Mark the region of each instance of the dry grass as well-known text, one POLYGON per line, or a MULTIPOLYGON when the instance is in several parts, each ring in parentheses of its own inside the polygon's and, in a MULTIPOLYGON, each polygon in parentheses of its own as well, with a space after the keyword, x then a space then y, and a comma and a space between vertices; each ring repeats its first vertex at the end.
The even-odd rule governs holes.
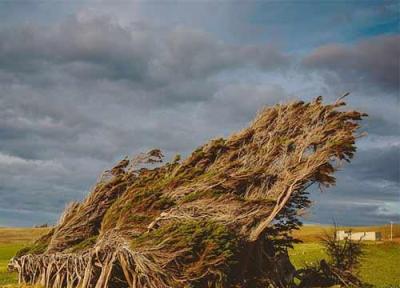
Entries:
POLYGON ((0 287, 18 288, 33 287, 23 285, 21 286, 16 284, 17 278, 17 273, 7 273, 7 265, 10 259, 15 256, 16 252, 25 246, 30 244, 49 231, 49 228, 16 228, 0 227, 0 287))
MULTIPOLYGON (((305 242, 318 242, 322 236, 328 233, 334 229, 334 227, 330 225, 304 225, 301 229, 293 232, 294 237, 301 240, 305 242)), ((356 232, 363 232, 372 231, 381 232, 383 241, 390 241, 390 224, 386 225, 366 226, 338 226, 336 230, 350 230, 356 232)), ((393 224, 393 242, 400 242, 400 224, 393 224)))
POLYGON ((0 244, 5 244, 10 243, 14 244, 19 243, 24 243, 24 244, 32 242, 36 240, 40 237, 49 232, 50 228, 28 228, 24 227, 18 228, 14 227, 12 228, 4 227, 0 227, 0 244))

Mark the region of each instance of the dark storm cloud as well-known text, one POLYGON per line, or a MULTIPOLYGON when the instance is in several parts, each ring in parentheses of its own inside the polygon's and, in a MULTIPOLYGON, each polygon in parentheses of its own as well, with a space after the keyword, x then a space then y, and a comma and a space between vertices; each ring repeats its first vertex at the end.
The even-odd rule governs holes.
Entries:
MULTIPOLYGON (((81 62, 94 65, 91 68, 96 76, 96 65, 103 66, 107 66, 107 70, 102 70, 104 76, 127 77, 133 80, 139 80, 151 54, 152 41, 144 29, 137 31, 124 29, 111 23, 107 19, 101 18, 86 22, 79 21, 74 17, 60 24, 49 26, 26 25, 21 27, 11 27, 2 30, 0 36, 1 66, 5 69, 15 72, 31 72, 38 68, 45 69, 48 62, 55 63, 68 63, 72 65, 81 62)), ((74 67, 65 67, 73 70, 74 67)))
MULTIPOLYGON (((337 186, 321 193, 314 188, 311 195, 314 202, 311 215, 306 218, 307 221, 321 223, 325 223, 332 224, 334 220, 340 225, 363 225, 372 223, 381 224, 400 220, 399 205, 399 196, 400 186, 398 170, 398 163, 392 163, 399 160, 397 153, 394 153, 391 160, 386 168, 378 153, 378 155, 370 157, 358 154, 357 157, 360 161, 355 160, 341 172, 337 173, 337 186), (394 169, 391 176, 385 175, 390 169, 394 169), (378 163, 372 162, 379 158, 378 163)), ((371 153, 376 153, 376 150, 365 151, 371 153)), ((398 151, 399 146, 395 147, 398 151)))
POLYGON ((240 68, 247 65, 269 70, 288 64, 288 57, 273 46, 261 45, 247 45, 233 46, 218 41, 209 34, 198 30, 177 27, 171 30, 166 30, 140 23, 132 24, 128 27, 123 27, 104 17, 83 21, 73 18, 53 27, 45 26, 28 25, 21 27, 10 27, 0 32, 0 64, 3 70, 19 73, 32 73, 37 69, 44 70, 49 68, 49 62, 74 75, 91 76, 96 78, 125 79, 145 88, 156 88, 160 85, 166 85, 171 81, 181 79, 204 78, 227 69, 240 68))
MULTIPOLYGON (((279 87, 272 89, 263 85, 245 86, 228 79, 225 74, 234 70, 252 70, 264 72, 288 65, 290 58, 273 46, 265 45, 230 45, 217 40, 209 34, 198 30, 184 28, 162 29, 142 22, 123 27, 106 17, 96 17, 89 20, 69 19, 57 25, 41 25, 10 26, 0 30, 0 136, 0 200, 1 218, 12 214, 8 208, 24 211, 21 217, 39 209, 44 213, 60 212, 67 202, 82 198, 98 176, 100 172, 125 155, 130 155, 159 146, 170 156, 174 153, 186 153, 211 137, 224 135, 229 131, 243 127, 263 104, 272 103, 285 96, 285 91, 279 87), (235 111, 236 116, 229 112, 235 111)), ((42 221, 43 216, 38 216, 30 222, 42 221)))
POLYGON ((59 216, 58 213, 53 213, 45 212, 38 210, 27 210, 17 209, 19 210, 13 209, 6 209, 0 208, 0 226, 13 226, 11 227, 20 226, 26 226, 24 227, 32 226, 32 224, 42 223, 56 223, 59 216))
POLYGON ((385 89, 398 91, 399 87, 399 66, 400 44, 400 35, 387 35, 385 36, 378 36, 366 39, 352 45, 346 44, 332 44, 320 47, 315 50, 303 60, 303 65, 308 68, 313 69, 318 69, 324 71, 334 72, 341 82, 355 83, 363 85, 376 85, 385 89))
POLYGON ((368 181, 389 181, 394 183, 399 181, 400 173, 400 145, 393 145, 393 146, 363 150, 358 151, 356 160, 353 162, 352 167, 353 174, 355 178, 360 181, 363 181, 363 179, 368 179, 368 181))
POLYGON ((374 113, 368 117, 363 125, 364 129, 368 132, 371 133, 378 135, 399 135, 400 133, 400 123, 398 117, 394 117, 391 121, 387 119, 383 119, 381 115, 378 115, 374 113))
POLYGON ((400 221, 400 141, 398 134, 390 135, 390 131, 385 135, 371 134, 358 141, 358 148, 355 157, 351 163, 345 165, 336 173, 337 181, 337 185, 323 193, 319 193, 316 188, 312 189, 312 197, 315 202, 313 208, 313 213, 309 216, 307 220, 312 222, 327 223, 332 223, 334 219, 340 225, 359 225, 371 223, 382 224, 392 221, 400 221))
POLYGON ((24 225, 52 221, 69 200, 82 199, 101 172, 122 157, 158 147, 171 156, 175 153, 186 154, 209 138, 225 136, 245 126, 262 106, 297 98, 299 93, 307 100, 322 93, 330 100, 338 96, 337 90, 350 90, 346 78, 362 86, 348 100, 371 115, 364 127, 370 134, 367 141, 362 140, 354 165, 345 168, 346 175, 339 176, 338 187, 323 197, 315 218, 330 223, 325 209, 342 209, 342 201, 346 201, 346 213, 361 223, 373 220, 375 214, 379 222, 392 212, 398 190, 398 126, 393 98, 397 86, 394 82, 396 63, 390 62, 398 48, 396 35, 369 39, 350 46, 334 44, 318 48, 304 59, 298 70, 291 70, 301 58, 289 55, 270 42, 254 44, 224 42, 211 33, 174 24, 166 28, 143 20, 123 25, 109 17, 70 17, 60 22, 23 25, 6 25, 0 29, 0 224, 4 226, 4 218, 19 217, 33 217, 29 220, 13 221, 10 225, 24 225), (332 77, 323 83, 307 75, 322 71, 332 77), (389 102, 374 100, 369 91, 372 86, 377 95, 390 98, 389 102), (330 79, 341 80, 339 86, 330 79))
POLYGON ((353 226, 358 225, 370 225, 372 224, 379 225, 387 224, 391 221, 398 222, 400 219, 396 206, 387 202, 381 201, 362 203, 357 202, 353 200, 351 201, 337 201, 324 194, 320 201, 316 201, 314 206, 312 207, 310 215, 305 218, 305 222, 324 224, 332 224, 353 226))

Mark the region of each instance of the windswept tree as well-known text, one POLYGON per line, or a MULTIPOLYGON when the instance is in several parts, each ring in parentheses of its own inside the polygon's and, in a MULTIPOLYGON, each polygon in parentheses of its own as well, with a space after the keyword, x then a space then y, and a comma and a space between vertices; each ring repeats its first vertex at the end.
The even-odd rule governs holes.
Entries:
POLYGON ((181 160, 179 156, 171 163, 160 164, 163 157, 162 152, 156 149, 132 159, 126 158, 104 174, 83 203, 73 203, 66 210, 58 223, 51 231, 32 246, 21 251, 12 261, 11 266, 18 270, 20 282, 41 284, 47 287, 115 287, 155 288, 174 287, 292 287, 295 271, 288 258, 287 250, 294 242, 290 232, 300 226, 299 213, 310 206, 307 188, 314 184, 328 187, 336 183, 333 174, 342 161, 350 161, 354 154, 358 122, 365 115, 359 112, 338 109, 346 104, 340 99, 333 104, 323 105, 321 96, 311 103, 298 102, 264 108, 247 128, 224 139, 213 140, 198 148, 187 159, 181 160), (154 169, 148 166, 156 163, 154 169))

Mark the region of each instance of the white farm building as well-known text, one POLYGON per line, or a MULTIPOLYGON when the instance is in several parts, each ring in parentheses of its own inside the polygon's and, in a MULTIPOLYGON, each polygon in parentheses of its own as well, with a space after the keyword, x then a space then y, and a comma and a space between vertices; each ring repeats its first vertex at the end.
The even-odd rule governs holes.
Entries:
POLYGON ((345 231, 341 230, 343 231, 337 231, 336 235, 338 240, 343 240, 348 239, 358 241, 378 241, 382 239, 381 233, 379 232, 357 232, 345 231))

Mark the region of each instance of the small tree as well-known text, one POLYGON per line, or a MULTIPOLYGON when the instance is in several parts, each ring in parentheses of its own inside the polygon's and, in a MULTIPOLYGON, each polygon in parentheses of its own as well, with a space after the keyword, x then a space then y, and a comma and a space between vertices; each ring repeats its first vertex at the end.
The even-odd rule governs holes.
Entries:
POLYGON ((333 232, 331 234, 327 233, 321 240, 324 247, 328 255, 328 261, 322 259, 317 265, 308 267, 298 271, 298 278, 302 281, 298 286, 299 288, 312 287, 330 287, 334 285, 340 285, 340 287, 369 287, 369 285, 361 281, 354 272, 360 264, 361 257, 363 254, 361 240, 353 241, 350 237, 340 240, 337 237, 337 228, 335 224, 333 232))
MULTIPOLYGON (((330 262, 332 266, 342 271, 352 271, 360 265, 360 259, 363 254, 362 248, 361 239, 357 241, 352 240, 350 236, 341 241, 337 237, 337 227, 335 224, 333 233, 329 234, 326 234, 324 238, 322 238, 322 242, 330 258, 330 262)), ((351 230, 350 233, 351 236, 351 230)))

